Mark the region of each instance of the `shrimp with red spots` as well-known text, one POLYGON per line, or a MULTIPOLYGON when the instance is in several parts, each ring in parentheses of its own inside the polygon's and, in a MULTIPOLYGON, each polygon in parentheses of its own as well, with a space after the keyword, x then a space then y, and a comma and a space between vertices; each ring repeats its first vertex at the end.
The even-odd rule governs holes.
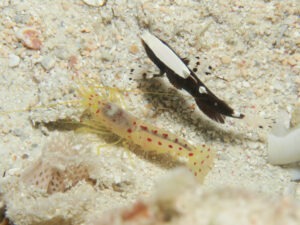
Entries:
POLYGON ((213 161, 216 153, 204 145, 196 147, 192 145, 187 141, 168 131, 157 127, 146 122, 134 116, 116 104, 107 100, 108 99, 92 89, 86 90, 81 89, 80 93, 83 98, 83 104, 90 111, 91 117, 89 120, 94 124, 94 127, 102 126, 118 136, 127 140, 137 145, 141 146, 144 151, 153 151, 158 154, 168 154, 177 159, 180 157, 184 157, 186 159, 188 168, 193 172, 200 182, 202 182, 205 176, 213 166, 213 161))

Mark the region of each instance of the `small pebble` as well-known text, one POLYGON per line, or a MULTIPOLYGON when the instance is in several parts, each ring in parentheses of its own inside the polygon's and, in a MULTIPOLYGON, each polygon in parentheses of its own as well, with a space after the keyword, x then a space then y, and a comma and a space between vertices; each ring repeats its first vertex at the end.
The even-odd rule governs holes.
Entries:
POLYGON ((28 27, 26 28, 20 29, 16 34, 17 38, 21 41, 24 46, 30 49, 35 50, 39 50, 41 47, 42 43, 40 39, 39 38, 39 33, 36 29, 28 27))
POLYGON ((15 161, 17 160, 17 156, 15 155, 16 154, 12 155, 12 160, 15 161))
POLYGON ((265 92, 261 89, 257 89, 256 91, 255 89, 255 93, 257 97, 261 97, 264 93, 265 92))
POLYGON ((297 63, 296 59, 293 58, 295 57, 290 57, 289 59, 288 57, 287 63, 291 66, 295 66, 297 63))
POLYGON ((9 55, 9 59, 8 63, 9 67, 15 67, 19 65, 20 61, 20 57, 16 55, 12 54, 9 55))
POLYGON ((108 52, 106 51, 102 51, 101 54, 101 59, 104 61, 112 61, 113 60, 113 56, 108 52))
POLYGON ((225 64, 229 64, 231 62, 231 58, 228 56, 223 56, 221 59, 222 63, 225 64))
POLYGON ((84 3, 90 6, 93 6, 98 7, 103 6, 105 5, 107 0, 83 0, 84 3))
POLYGON ((13 135, 17 136, 18 137, 23 137, 24 135, 24 131, 23 133, 22 129, 16 129, 12 130, 13 135))
POLYGON ((61 46, 60 47, 59 45, 55 51, 55 56, 60 59, 65 60, 67 60, 70 56, 71 54, 69 50, 61 46))
POLYGON ((131 45, 129 49, 130 53, 135 54, 139 51, 137 50, 139 50, 137 45, 133 44, 134 45, 131 45))
POLYGON ((253 149, 257 149, 259 146, 260 145, 256 142, 250 142, 248 143, 249 149, 250 147, 253 151, 253 149))
POLYGON ((295 53, 293 56, 293 58, 296 60, 294 61, 300 62, 300 53, 295 53))
POLYGON ((29 155, 25 153, 25 155, 24 153, 21 157, 22 159, 26 159, 30 156, 29 155))
POLYGON ((298 37, 297 39, 296 37, 295 43, 299 48, 300 46, 300 37, 298 37))
POLYGON ((71 68, 76 68, 76 66, 78 62, 78 60, 76 56, 74 55, 70 56, 70 57, 68 61, 68 66, 71 68))
POLYGON ((53 68, 55 64, 56 61, 54 56, 44 56, 42 60, 41 59, 41 63, 42 67, 46 70, 49 70, 53 68))
POLYGON ((248 88, 250 87, 250 83, 246 81, 243 81, 242 83, 243 87, 248 88))

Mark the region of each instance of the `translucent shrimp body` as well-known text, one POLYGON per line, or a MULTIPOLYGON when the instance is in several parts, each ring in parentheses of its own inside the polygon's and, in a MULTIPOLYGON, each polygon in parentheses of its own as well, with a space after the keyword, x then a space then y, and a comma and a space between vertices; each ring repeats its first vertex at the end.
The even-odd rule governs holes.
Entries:
POLYGON ((202 182, 206 174, 208 173, 212 166, 215 153, 204 145, 199 148, 193 146, 183 139, 165 130, 158 128, 139 119, 123 109, 116 104, 108 101, 102 96, 93 91, 86 92, 81 92, 83 99, 83 103, 89 110, 94 124, 97 123, 119 136, 137 145, 141 146, 144 151, 153 151, 159 154, 171 154, 174 158, 183 157, 187 159, 187 165, 197 178, 202 182))

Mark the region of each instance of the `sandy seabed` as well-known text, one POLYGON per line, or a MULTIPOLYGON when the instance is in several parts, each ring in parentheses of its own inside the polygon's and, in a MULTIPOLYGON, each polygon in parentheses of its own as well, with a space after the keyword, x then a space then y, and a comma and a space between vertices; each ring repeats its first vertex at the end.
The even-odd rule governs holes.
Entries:
POLYGON ((163 1, 90 1, 74 0, 70 1, 4 0, 0 2, 0 63, 0 100, 1 104, 0 127, 0 192, 1 224, 202 224, 300 224, 299 183, 291 181, 290 174, 281 167, 269 164, 267 160, 267 136, 278 117, 284 115, 290 118, 294 110, 299 106, 300 84, 299 68, 300 54, 299 50, 300 42, 299 0, 189 1, 185 0, 163 1), (66 119, 78 121, 84 109, 76 103, 78 82, 92 85, 99 84, 98 88, 111 92, 118 90, 127 110, 145 121, 173 132, 197 145, 206 144, 217 152, 215 164, 202 185, 198 183, 183 169, 175 169, 167 163, 171 159, 142 152, 142 148, 129 151, 125 144, 110 145, 102 149, 98 146, 115 141, 115 137, 76 132, 73 125, 62 122, 66 119), (182 57, 190 60, 189 66, 196 69, 200 78, 215 94, 246 115, 243 121, 229 118, 224 125, 210 121, 195 107, 195 103, 186 93, 175 90, 165 77, 145 80, 143 77, 158 73, 158 69, 148 58, 141 44, 140 35, 145 30, 149 30, 167 42, 182 57), (169 94, 156 94, 162 92, 169 94))

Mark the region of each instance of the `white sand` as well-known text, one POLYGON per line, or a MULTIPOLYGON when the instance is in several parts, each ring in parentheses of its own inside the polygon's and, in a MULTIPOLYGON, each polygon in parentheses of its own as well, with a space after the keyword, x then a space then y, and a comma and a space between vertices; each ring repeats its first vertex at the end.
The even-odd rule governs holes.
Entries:
POLYGON ((86 216, 127 205, 142 197, 150 195, 155 181, 169 169, 163 167, 163 163, 146 160, 131 153, 122 146, 111 146, 103 150, 105 154, 96 155, 97 146, 106 142, 104 137, 88 137, 94 145, 88 154, 104 165, 100 175, 94 174, 95 179, 103 181, 96 188, 84 182, 64 193, 56 193, 48 197, 18 183, 18 176, 30 165, 38 159, 45 144, 54 133, 59 132, 64 136, 65 130, 49 130, 41 123, 67 118, 78 119, 83 109, 77 106, 59 103, 76 99, 74 78, 80 77, 83 81, 95 79, 107 86, 133 90, 123 97, 128 110, 147 121, 170 130, 197 144, 205 143, 217 151, 219 156, 201 189, 209 192, 229 187, 264 195, 271 199, 287 195, 296 200, 298 184, 290 181, 289 174, 282 168, 268 164, 266 138, 279 112, 284 111, 291 115, 299 99, 300 91, 299 64, 300 56, 299 47, 300 43, 299 0, 278 1, 228 1, 150 1, 107 1, 106 5, 98 8, 87 5, 80 0, 68 1, 40 1, 36 0, 18 1, 0 1, 0 85, 0 136, 0 175, 5 174, 0 180, 0 203, 7 206, 7 217, 16 224, 56 223, 65 224, 83 224, 86 216), (210 89, 236 109, 246 115, 244 120, 228 119, 224 126, 210 121, 197 109, 191 112, 194 101, 184 93, 175 91, 165 78, 143 81, 143 73, 153 74, 159 71, 148 59, 138 37, 144 29, 149 29, 175 49, 180 56, 189 58, 191 69, 200 61, 197 74, 210 89), (40 50, 31 50, 18 40, 16 33, 24 27, 33 27, 38 33, 42 45, 40 50), (149 95, 144 92, 167 90, 175 96, 149 95), (211 75, 204 75, 209 65, 213 67, 211 75), (36 108, 32 113, 25 109, 36 108))

